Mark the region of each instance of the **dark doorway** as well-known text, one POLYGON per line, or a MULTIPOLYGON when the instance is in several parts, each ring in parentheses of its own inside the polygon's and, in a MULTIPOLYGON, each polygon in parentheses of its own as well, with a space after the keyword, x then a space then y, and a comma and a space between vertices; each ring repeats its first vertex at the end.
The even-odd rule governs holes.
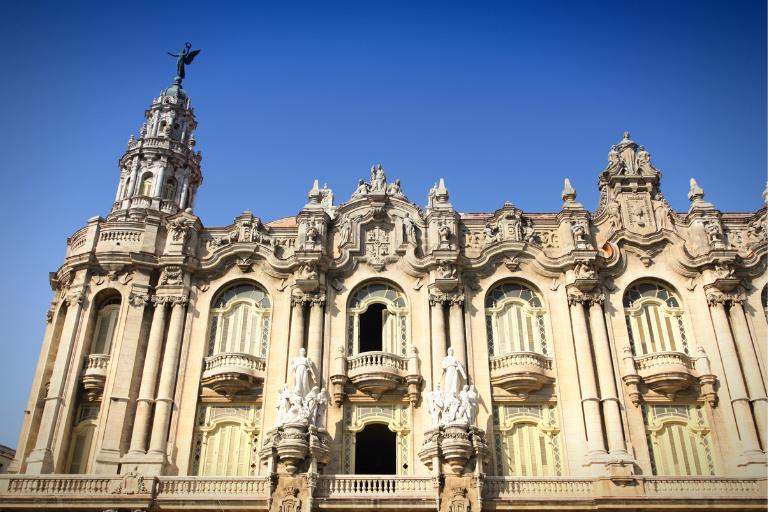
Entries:
POLYGON ((384 304, 371 304, 367 309, 360 317, 359 325, 360 325, 359 348, 359 352, 382 351, 383 318, 386 307, 384 304))
POLYGON ((392 475, 396 474, 396 434, 383 424, 370 424, 356 434, 355 461, 355 474, 365 474, 392 475))

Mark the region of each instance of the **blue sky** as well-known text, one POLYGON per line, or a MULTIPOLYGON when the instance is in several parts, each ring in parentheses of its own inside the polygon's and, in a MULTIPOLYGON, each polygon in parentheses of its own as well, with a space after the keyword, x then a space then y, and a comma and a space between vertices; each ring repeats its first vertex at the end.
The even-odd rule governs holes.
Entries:
POLYGON ((206 225, 225 225, 247 207, 265 221, 297 213, 314 178, 326 183, 345 201, 373 163, 381 162, 390 178, 400 178, 409 198, 423 205, 430 185, 443 176, 459 211, 492 211, 508 200, 527 211, 558 211, 563 177, 570 177, 584 205, 593 210, 597 202, 596 181, 610 147, 628 129, 663 172, 662 189, 675 210, 687 209, 688 178, 696 177, 710 200, 723 211, 755 211, 766 180, 766 7, 764 1, 631 2, 291 2, 3 2, 0 6, 0 44, 4 71, 0 80, 0 172, 4 183, 0 214, 6 245, 0 256, 0 270, 4 291, 0 298, 1 398, 0 443, 15 446, 45 326, 44 317, 51 298, 47 274, 61 265, 67 237, 94 215, 106 215, 114 197, 118 175, 117 162, 131 133, 136 134, 152 98, 174 78, 174 59, 166 55, 188 40, 203 51, 189 69, 185 86, 196 110, 204 179, 195 210, 206 225))

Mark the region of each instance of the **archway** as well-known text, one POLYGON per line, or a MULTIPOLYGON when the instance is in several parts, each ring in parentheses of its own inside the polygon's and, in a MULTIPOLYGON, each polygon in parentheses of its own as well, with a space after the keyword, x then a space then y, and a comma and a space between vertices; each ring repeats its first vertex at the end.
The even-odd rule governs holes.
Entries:
POLYGON ((355 447, 355 474, 395 475, 397 473, 396 434, 383 424, 369 424, 361 431, 356 434, 355 447))

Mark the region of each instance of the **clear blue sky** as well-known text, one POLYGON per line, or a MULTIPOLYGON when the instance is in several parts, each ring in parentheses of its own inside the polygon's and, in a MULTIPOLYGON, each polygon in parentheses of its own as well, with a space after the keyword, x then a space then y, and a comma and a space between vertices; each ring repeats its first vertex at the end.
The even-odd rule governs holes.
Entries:
POLYGON ((202 50, 184 82, 198 116, 197 147, 202 150, 204 181, 195 209, 206 225, 225 225, 247 207, 266 220, 295 214, 303 205, 313 177, 325 182, 345 201, 372 163, 382 162, 390 178, 401 178, 407 196, 422 205, 434 180, 445 176, 453 204, 461 211, 493 211, 508 199, 526 211, 558 211, 563 177, 569 176, 587 208, 596 208, 596 181, 610 147, 629 129, 635 141, 646 146, 663 175, 663 189, 674 209, 687 209, 688 178, 695 176, 713 204, 726 211, 755 211, 766 179, 766 8, 764 0, 667 2, 572 1, 486 2, 180 2, 1 2, 0 25, 3 71, 0 81, 0 171, 4 185, 0 211, 5 246, 0 253, 0 326, 0 390, 0 443, 15 447, 51 299, 47 275, 62 263, 66 238, 92 216, 107 214, 115 193, 119 160, 130 134, 137 132, 152 98, 174 78, 174 59, 166 55, 188 40, 202 50))

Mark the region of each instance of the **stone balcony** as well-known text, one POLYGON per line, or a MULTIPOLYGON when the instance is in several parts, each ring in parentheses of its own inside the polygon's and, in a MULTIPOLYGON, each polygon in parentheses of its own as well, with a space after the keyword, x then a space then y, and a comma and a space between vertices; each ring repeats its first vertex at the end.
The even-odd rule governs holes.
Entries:
POLYGON ((500 387, 514 394, 524 398, 530 393, 538 390, 554 381, 554 376, 552 368, 552 358, 533 352, 516 352, 490 358, 490 377, 492 385, 500 387))
POLYGON ((666 351, 637 356, 625 355, 626 374, 622 377, 629 390, 629 395, 635 405, 639 403, 645 389, 650 390, 671 400, 680 392, 698 383, 700 395, 712 404, 716 403, 716 395, 714 387, 715 377, 711 372, 707 357, 702 353, 698 358, 693 358, 685 353, 673 351, 666 351))
POLYGON ((388 352, 376 351, 365 352, 348 358, 342 353, 337 356, 335 364, 335 373, 331 376, 331 380, 334 385, 334 399, 337 404, 341 403, 346 395, 344 384, 349 383, 358 390, 376 399, 380 398, 383 394, 402 388, 412 403, 417 403, 420 394, 419 387, 421 380, 419 361, 415 347, 411 347, 410 356, 405 358, 388 352))
POLYGON ((102 396, 106 380, 110 358, 110 354, 91 354, 85 358, 84 367, 81 378, 82 385, 90 401, 98 400, 102 396))
POLYGON ((201 382, 203 386, 226 396, 231 396, 237 393, 253 389, 264 381, 266 372, 266 362, 264 358, 259 357, 244 353, 221 353, 205 358, 201 382))
MULTIPOLYGON (((268 510, 270 504, 280 506, 285 487, 276 486, 270 476, 234 477, 218 477, 170 476, 148 477, 131 473, 123 475, 0 475, 0 502, 3 510, 39 510, 46 509, 69 510, 191 510, 208 511, 258 509, 268 510)), ((602 478, 574 477, 524 477, 490 476, 480 479, 474 476, 462 478, 465 485, 482 487, 482 507, 494 510, 542 509, 551 510, 685 510, 694 509, 765 510, 766 478, 722 477, 635 477, 633 486, 616 486, 602 478)), ((319 475, 312 479, 293 478, 290 485, 295 487, 302 509, 341 510, 380 508, 392 511, 435 510, 438 503, 448 500, 451 489, 444 489, 442 500, 438 502, 439 491, 432 476, 354 475, 319 475)))

